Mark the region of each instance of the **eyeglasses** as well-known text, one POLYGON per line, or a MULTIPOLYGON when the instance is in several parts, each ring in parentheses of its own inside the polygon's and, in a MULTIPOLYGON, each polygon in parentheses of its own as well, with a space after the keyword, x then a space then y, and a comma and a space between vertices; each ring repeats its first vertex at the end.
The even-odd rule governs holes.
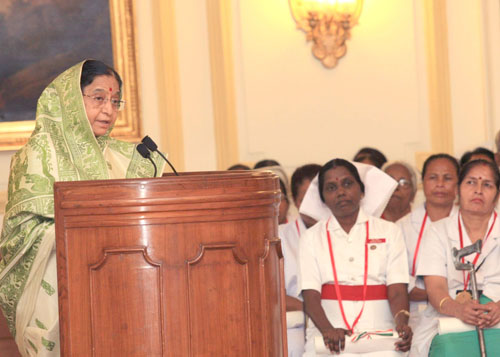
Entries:
POLYGON ((92 102, 95 108, 100 108, 104 106, 108 101, 110 101, 113 109, 117 111, 119 111, 123 110, 125 104, 125 100, 116 99, 112 99, 114 98, 108 99, 108 98, 101 95, 94 95, 94 96, 83 94, 83 96, 87 97, 92 99, 92 102))
POLYGON ((412 187, 412 182, 404 178, 402 178, 397 181, 397 182, 400 187, 404 188, 408 188, 412 187))

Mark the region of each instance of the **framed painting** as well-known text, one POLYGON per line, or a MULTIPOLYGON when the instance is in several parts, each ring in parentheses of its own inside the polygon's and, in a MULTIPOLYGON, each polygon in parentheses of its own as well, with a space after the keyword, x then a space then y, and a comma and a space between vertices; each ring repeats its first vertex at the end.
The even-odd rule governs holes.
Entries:
POLYGON ((123 78, 123 97, 127 102, 124 110, 120 112, 112 135, 123 140, 134 141, 140 139, 140 102, 138 84, 134 13, 134 0, 46 0, 42 1, 6 0, 0 3, 0 42, 2 46, 0 57, 0 150, 16 150, 26 143, 34 127, 37 100, 45 87, 59 74, 76 63, 88 58, 98 59, 112 65, 123 78))

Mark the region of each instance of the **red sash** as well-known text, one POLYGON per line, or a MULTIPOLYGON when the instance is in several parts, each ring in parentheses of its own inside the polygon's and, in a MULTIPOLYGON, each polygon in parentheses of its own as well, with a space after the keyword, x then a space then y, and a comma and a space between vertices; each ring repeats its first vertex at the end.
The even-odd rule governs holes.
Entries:
MULTIPOLYGON (((341 295, 342 300, 353 301, 363 301, 363 292, 364 286, 360 285, 338 285, 341 295)), ((387 300, 387 285, 367 285, 366 296, 365 300, 387 300)), ((321 294, 321 299, 338 300, 336 290, 334 284, 323 284, 321 294)))

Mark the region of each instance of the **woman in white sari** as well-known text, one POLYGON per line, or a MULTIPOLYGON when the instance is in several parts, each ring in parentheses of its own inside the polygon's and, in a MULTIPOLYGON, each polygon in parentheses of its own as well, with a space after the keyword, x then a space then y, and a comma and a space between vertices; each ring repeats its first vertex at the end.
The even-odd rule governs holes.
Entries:
MULTIPOLYGON (((0 242, 0 306, 22 356, 59 356, 59 335, 55 244, 53 182, 153 176, 152 164, 138 155, 134 144, 119 141, 109 136, 124 102, 121 97, 122 82, 118 74, 110 67, 99 61, 87 60, 76 65, 59 75, 43 92, 37 103, 36 126, 27 144, 12 157, 6 210, 0 242)), ((155 154, 154 158, 162 174, 163 164, 155 154)))

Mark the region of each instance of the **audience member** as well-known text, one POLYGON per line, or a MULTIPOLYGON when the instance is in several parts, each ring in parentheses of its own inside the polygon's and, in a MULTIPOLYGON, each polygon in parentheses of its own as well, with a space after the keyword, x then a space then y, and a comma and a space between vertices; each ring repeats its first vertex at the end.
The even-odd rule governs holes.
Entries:
POLYGON ((429 301, 432 306, 425 311, 419 328, 428 337, 424 345, 426 349, 422 355, 427 356, 426 351, 430 344, 429 356, 479 356, 479 347, 476 330, 462 329, 463 323, 484 329, 487 356, 500 356, 500 329, 491 328, 500 322, 500 246, 496 240, 500 235, 500 223, 494 210, 498 199, 500 182, 500 175, 497 165, 487 160, 472 160, 461 168, 458 181, 459 195, 459 211, 454 212, 448 217, 432 224, 422 239, 421 255, 417 269, 417 275, 423 277, 429 301), (477 286, 481 293, 479 301, 472 299, 469 273, 455 269, 452 248, 461 249, 474 243, 482 239, 481 253, 465 257, 464 261, 471 262, 475 266, 477 286), (457 319, 446 319, 455 325, 452 334, 442 330, 438 335, 438 323, 444 322, 443 317, 453 317, 457 319))
POLYGON ((482 147, 478 147, 472 151, 469 151, 463 154, 460 160, 460 166, 463 166, 468 162, 475 160, 482 159, 488 161, 495 162, 495 155, 492 151, 482 147))
POLYGON ((422 237, 430 228, 431 223, 453 214, 457 209, 454 203, 457 192, 459 165, 456 159, 446 154, 437 154, 429 157, 423 165, 422 174, 423 189, 425 197, 425 202, 412 210, 411 213, 399 220, 398 224, 402 229, 408 255, 410 282, 408 288, 410 300, 410 326, 414 332, 410 354, 410 357, 422 357, 427 356, 427 348, 425 348, 425 336, 419 333, 418 327, 421 315, 427 306, 427 295, 422 278, 416 278, 416 268, 420 260, 422 237))
POLYGON ((246 165, 238 163, 238 164, 233 165, 228 168, 227 170, 250 170, 250 167, 246 165))
POLYGON ((288 194, 289 190, 289 183, 288 178, 284 170, 276 160, 269 159, 265 159, 260 161, 255 164, 254 169, 263 170, 269 170, 273 172, 278 175, 280 180, 281 198, 281 202, 279 208, 279 224, 287 223, 288 219, 288 213, 290 205, 289 200, 288 194))
MULTIPOLYGON (((284 260, 284 268, 286 296, 287 326, 288 357, 302 357, 304 350, 304 324, 305 320, 302 301, 298 287, 298 253, 299 239, 302 233, 316 222, 311 218, 301 214, 297 219, 286 224, 279 226, 279 233, 282 243, 282 248, 284 260)), ((316 164, 307 164, 296 169, 291 178, 291 189, 294 203, 298 209, 311 182, 320 170, 321 166, 316 164)))
POLYGON ((365 148, 360 149, 354 157, 353 161, 368 164, 375 166, 380 169, 387 161, 387 160, 383 153, 376 149, 368 147, 363 147, 365 148))
MULTIPOLYGON (((410 349, 412 333, 408 323, 408 302, 407 285, 408 281, 407 258, 401 230, 393 223, 368 215, 361 207, 361 200, 365 194, 365 187, 355 166, 346 160, 334 159, 325 164, 319 172, 319 196, 331 212, 330 217, 317 223, 302 235, 299 245, 300 288, 304 299, 305 311, 312 321, 307 327, 305 350, 304 356, 313 356, 324 355, 316 353, 316 338, 320 339, 331 353, 341 353, 346 345, 346 336, 351 336, 355 331, 375 333, 380 330, 395 329, 401 339, 388 349, 383 347, 381 351, 371 351, 362 356, 402 356, 398 351, 404 352, 410 349)), ((377 185, 377 182, 367 182, 366 186, 377 185)))
POLYGON ((259 161, 254 165, 254 169, 258 169, 266 167, 281 166, 280 163, 275 160, 271 159, 266 159, 259 161))
POLYGON ((413 202, 417 188, 417 181, 416 174, 409 164, 401 161, 397 161, 386 164, 384 167, 384 171, 399 183, 384 211, 382 218, 391 222, 395 222, 406 215, 411 211, 411 203, 413 202))

